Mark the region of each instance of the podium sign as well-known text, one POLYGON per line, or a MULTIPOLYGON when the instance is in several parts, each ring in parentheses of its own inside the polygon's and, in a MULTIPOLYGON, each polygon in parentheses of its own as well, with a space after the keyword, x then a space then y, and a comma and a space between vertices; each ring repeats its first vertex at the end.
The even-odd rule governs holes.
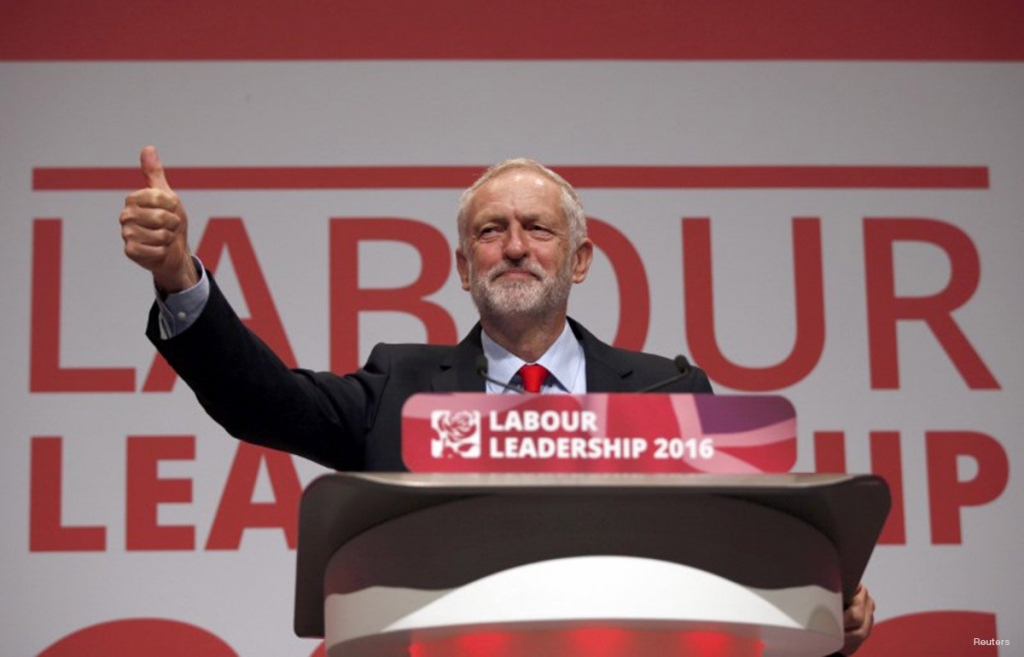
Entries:
POLYGON ((796 460, 796 422, 794 406, 782 396, 678 394, 499 395, 478 393, 419 394, 410 398, 403 409, 402 455, 408 470, 423 473, 492 472, 699 473, 738 474, 789 472, 796 460))

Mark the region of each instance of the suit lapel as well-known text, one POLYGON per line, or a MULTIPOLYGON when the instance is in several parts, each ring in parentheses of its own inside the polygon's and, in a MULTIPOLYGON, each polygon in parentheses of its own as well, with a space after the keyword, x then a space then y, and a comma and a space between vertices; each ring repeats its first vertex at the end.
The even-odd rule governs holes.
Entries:
POLYGON ((618 355, 614 349, 594 336, 581 325, 570 318, 569 323, 574 333, 580 340, 583 346, 586 362, 587 392, 628 392, 632 390, 629 383, 633 371, 632 366, 625 362, 618 355))
POLYGON ((446 357, 440 363, 440 371, 431 381, 431 392, 485 392, 485 380, 475 371, 478 358, 483 355, 480 324, 478 323, 462 341, 447 353, 446 357))

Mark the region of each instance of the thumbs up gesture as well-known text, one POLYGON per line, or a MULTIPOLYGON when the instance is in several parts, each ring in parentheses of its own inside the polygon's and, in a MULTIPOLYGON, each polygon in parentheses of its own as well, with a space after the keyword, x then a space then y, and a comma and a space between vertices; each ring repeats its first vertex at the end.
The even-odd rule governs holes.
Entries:
POLYGON ((119 219, 127 257, 152 273, 157 287, 162 293, 172 293, 186 289, 198 282, 198 274, 192 260, 187 241, 187 230, 188 222, 184 207, 168 183, 162 164, 154 147, 148 146, 141 151, 140 164, 147 186, 128 195, 119 219))

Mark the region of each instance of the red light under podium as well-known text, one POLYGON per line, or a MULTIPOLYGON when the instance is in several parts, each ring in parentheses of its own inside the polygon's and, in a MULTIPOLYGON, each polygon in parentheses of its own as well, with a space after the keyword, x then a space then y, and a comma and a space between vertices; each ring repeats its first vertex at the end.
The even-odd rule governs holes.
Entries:
POLYGON ((444 638, 414 642, 409 648, 409 657, 519 657, 527 654, 533 657, 583 655, 590 657, 675 657, 688 656, 711 657, 759 657, 763 654, 760 640, 737 637, 724 632, 613 628, 609 627, 587 627, 569 630, 544 630, 470 633, 444 638))

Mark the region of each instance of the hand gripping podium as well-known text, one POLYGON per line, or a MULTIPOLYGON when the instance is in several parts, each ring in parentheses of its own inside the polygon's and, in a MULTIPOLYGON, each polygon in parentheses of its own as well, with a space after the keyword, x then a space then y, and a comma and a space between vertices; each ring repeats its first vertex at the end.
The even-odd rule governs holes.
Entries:
POLYGON ((724 475, 694 474, 342 474, 323 476, 308 487, 301 503, 295 621, 298 636, 325 637, 329 657, 397 656, 424 657, 534 657, 583 655, 820 656, 838 650, 842 644, 842 604, 853 596, 882 528, 890 504, 888 488, 879 476, 810 474, 724 475))

